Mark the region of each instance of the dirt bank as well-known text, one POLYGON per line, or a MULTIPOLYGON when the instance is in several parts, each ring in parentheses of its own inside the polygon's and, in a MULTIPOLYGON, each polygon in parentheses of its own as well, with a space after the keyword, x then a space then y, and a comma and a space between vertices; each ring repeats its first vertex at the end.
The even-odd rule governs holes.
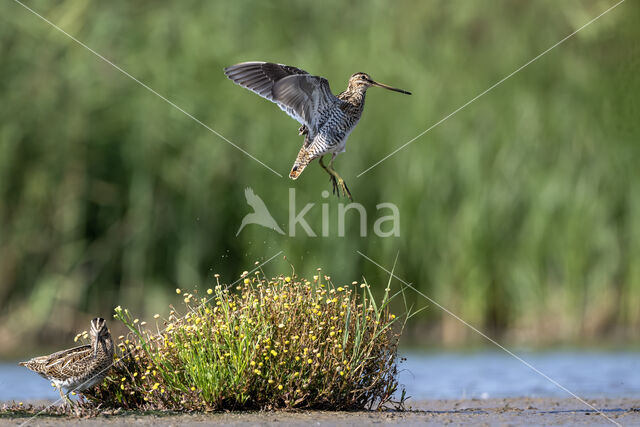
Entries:
MULTIPOLYGON (((445 424, 468 425, 612 425, 612 422, 575 399, 510 398, 506 399, 433 401, 412 402, 407 412, 338 412, 316 411, 282 412, 253 412, 194 414, 156 414, 152 415, 130 414, 102 415, 91 418, 84 418, 41 416, 30 420, 26 417, 7 417, 6 412, 0 419, 0 425, 18 425, 28 420, 28 425, 57 426, 82 424, 93 425, 125 426, 130 424, 162 426, 180 425, 189 426, 214 424, 229 425, 260 425, 283 424, 290 426, 329 425, 359 426, 366 424, 441 425, 445 424)), ((621 398, 588 400, 589 403, 598 408, 613 421, 622 425, 640 425, 640 399, 621 398)))

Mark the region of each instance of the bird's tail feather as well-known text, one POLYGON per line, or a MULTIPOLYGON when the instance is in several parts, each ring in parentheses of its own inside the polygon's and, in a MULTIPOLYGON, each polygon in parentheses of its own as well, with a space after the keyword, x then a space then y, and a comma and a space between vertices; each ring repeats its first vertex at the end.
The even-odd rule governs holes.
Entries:
POLYGON ((302 147, 299 152, 295 162, 289 175, 290 179, 297 179, 306 167, 313 159, 311 152, 304 147, 302 147))

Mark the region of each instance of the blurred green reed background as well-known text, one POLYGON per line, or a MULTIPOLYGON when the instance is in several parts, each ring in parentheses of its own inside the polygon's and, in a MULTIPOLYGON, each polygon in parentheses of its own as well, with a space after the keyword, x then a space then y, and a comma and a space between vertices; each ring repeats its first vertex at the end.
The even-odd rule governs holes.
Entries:
MULTIPOLYGON (((1 2, 0 14, 0 355, 25 353, 37 345, 61 346, 94 315, 109 316, 117 304, 148 317, 176 302, 175 287, 207 289, 218 272, 226 283, 282 250, 284 254, 264 267, 268 275, 295 272, 311 277, 320 266, 338 285, 365 278, 380 292, 389 276, 357 254, 358 250, 390 269, 397 255, 396 273, 473 325, 507 342, 531 345, 637 342, 640 337, 640 120, 640 26, 640 6, 626 2, 360 178, 359 173, 609 7, 616 0, 515 2, 425 1, 264 1, 98 2, 74 1, 29 1, 25 3, 283 175, 279 177, 181 113, 14 2, 1 2), (294 65, 328 78, 335 94, 343 90, 351 73, 365 70, 375 79, 414 92, 411 97, 374 88, 369 91, 364 116, 335 165, 367 212, 367 237, 360 237, 358 217, 350 212, 345 237, 337 237, 337 204, 346 201, 321 196, 330 186, 325 173, 314 164, 295 182, 286 178, 301 143, 296 123, 272 104, 228 81, 222 67, 247 60, 264 60, 294 65), (251 224, 235 237, 241 220, 251 210, 244 198, 244 187, 252 187, 287 231, 289 188, 295 188, 298 213, 307 202, 316 204, 305 218, 319 236, 323 203, 329 211, 330 237, 309 237, 298 227, 294 238, 251 224), (372 233, 378 203, 396 203, 400 212, 400 237, 381 238, 372 233)), ((480 337, 412 291, 410 303, 428 308, 412 321, 406 342, 421 346, 464 345, 482 342, 480 337)))

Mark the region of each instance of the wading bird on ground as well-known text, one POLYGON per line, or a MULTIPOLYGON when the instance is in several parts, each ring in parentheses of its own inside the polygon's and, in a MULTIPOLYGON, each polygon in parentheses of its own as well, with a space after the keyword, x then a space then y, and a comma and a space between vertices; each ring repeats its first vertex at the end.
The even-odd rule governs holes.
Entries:
POLYGON ((104 378, 113 361, 114 347, 110 333, 103 318, 96 318, 91 321, 91 344, 60 351, 47 356, 39 356, 25 362, 20 362, 19 365, 24 366, 51 381, 59 390, 62 400, 68 403, 72 403, 68 396, 68 392, 86 390, 101 382, 104 378), (63 395, 63 388, 67 390, 63 395))
POLYGON ((344 181, 332 166, 336 156, 345 150, 346 140, 359 121, 363 111, 366 91, 371 85, 410 95, 407 91, 376 82, 367 73, 355 73, 350 77, 347 89, 336 96, 331 92, 328 81, 323 77, 311 75, 303 70, 287 65, 263 62, 246 62, 224 68, 225 75, 237 84, 250 90, 264 98, 275 103, 285 112, 300 123, 299 134, 306 137, 289 175, 291 179, 297 179, 308 164, 318 157, 321 166, 330 176, 334 193, 340 195, 340 189, 347 198, 352 199, 351 194, 344 181), (326 166, 323 161, 323 156, 331 153, 331 159, 326 166))

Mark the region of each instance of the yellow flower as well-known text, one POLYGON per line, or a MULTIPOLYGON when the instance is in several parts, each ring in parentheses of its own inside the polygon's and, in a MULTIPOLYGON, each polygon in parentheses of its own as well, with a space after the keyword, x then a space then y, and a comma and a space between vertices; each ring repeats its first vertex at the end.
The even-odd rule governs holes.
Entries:
POLYGON ((344 291, 344 288, 340 287, 339 288, 338 286, 337 291, 340 292, 344 291))
POLYGON ((123 391, 125 387, 124 388, 124 384, 120 384, 122 385, 120 387, 123 391))
POLYGON ((390 317, 392 320, 396 318, 397 317, 393 314, 391 314, 390 317))
POLYGON ((277 356, 277 352, 275 350, 271 350, 270 352, 273 356, 277 356))
POLYGON ((244 278, 244 284, 248 284, 246 285, 250 284, 250 279, 246 278, 245 280, 244 278))
POLYGON ((313 362, 313 360, 311 359, 309 359, 307 360, 308 364, 312 364, 313 362))
POLYGON ((344 376, 344 371, 341 370, 339 373, 341 376, 344 376))
POLYGON ((282 385, 278 385, 278 390, 282 390, 283 388, 283 386, 282 385))
POLYGON ((286 278, 285 276, 285 282, 290 283, 291 281, 291 277, 287 276, 286 278))
POLYGON ((191 391, 195 391, 197 389, 193 386, 189 389, 191 389, 191 391))
POLYGON ((159 383, 155 383, 152 388, 152 390, 154 390, 158 389, 159 385, 159 383))
POLYGON ((268 382, 270 384, 272 384, 274 381, 271 379, 269 379, 268 382))
POLYGON ((254 369, 254 373, 258 375, 262 374, 260 373, 262 372, 258 369, 254 369))
POLYGON ((335 332, 333 331, 332 331, 330 332, 330 336, 333 336, 331 337, 335 336, 335 332))
POLYGON ((207 294, 211 295, 213 292, 214 291, 210 288, 208 289, 207 290, 207 294))
POLYGON ((175 292, 177 293, 175 294, 181 294, 181 292, 182 292, 180 288, 176 288, 175 292))
POLYGON ((295 356, 295 360, 298 361, 300 360, 300 357, 299 356, 295 356))

